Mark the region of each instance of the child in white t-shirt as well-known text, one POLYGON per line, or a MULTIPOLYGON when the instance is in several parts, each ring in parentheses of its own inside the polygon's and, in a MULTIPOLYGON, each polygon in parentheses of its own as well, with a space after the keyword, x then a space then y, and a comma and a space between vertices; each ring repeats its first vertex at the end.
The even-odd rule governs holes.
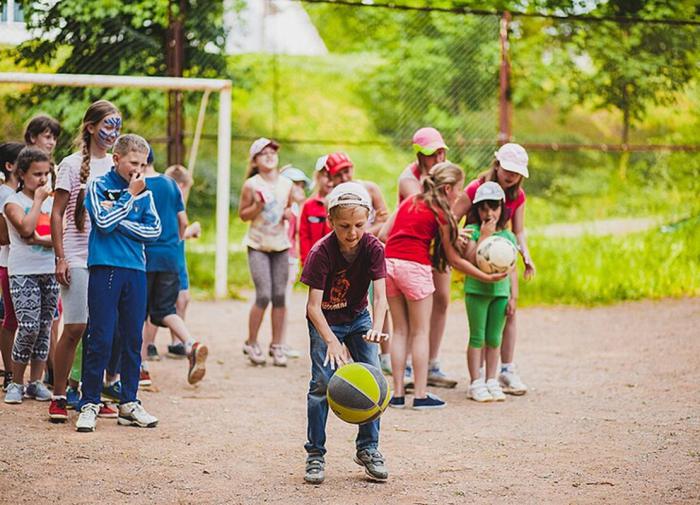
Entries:
POLYGON ((3 211, 7 220, 10 243, 8 266, 11 294, 18 322, 18 329, 12 350, 12 362, 13 382, 9 384, 5 397, 5 403, 21 403, 23 396, 44 401, 50 400, 51 394, 41 381, 44 366, 33 366, 30 372, 30 382, 25 392, 24 373, 30 360, 36 365, 45 363, 49 355, 51 326, 57 305, 59 289, 54 272, 55 268, 55 259, 50 235, 38 235, 37 226, 40 216, 50 214, 52 201, 48 184, 51 166, 49 156, 39 148, 27 147, 21 151, 18 157, 16 170, 20 181, 19 191, 6 200, 3 211))

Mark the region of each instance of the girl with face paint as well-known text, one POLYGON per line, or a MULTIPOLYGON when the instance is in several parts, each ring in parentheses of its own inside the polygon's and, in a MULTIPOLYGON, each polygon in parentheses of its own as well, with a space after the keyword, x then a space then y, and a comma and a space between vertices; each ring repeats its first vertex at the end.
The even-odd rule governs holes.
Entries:
MULTIPOLYGON (((51 231, 56 253, 56 277, 61 286, 61 294, 64 310, 64 331, 56 346, 54 369, 54 397, 49 410, 50 418, 55 421, 66 420, 66 402, 72 402, 77 392, 77 383, 80 379, 79 373, 71 374, 71 387, 67 392, 66 384, 76 352, 76 348, 86 327, 88 317, 87 306, 88 269, 87 262, 90 221, 85 219, 84 199, 86 185, 89 179, 101 176, 110 171, 113 165, 112 156, 107 155, 119 135, 122 124, 120 111, 112 104, 104 99, 93 103, 86 111, 76 141, 79 150, 64 159, 59 165, 53 209, 51 219, 51 231)), ((116 376, 116 365, 108 368, 108 375, 116 376)), ((111 416, 117 417, 113 410, 111 416)))

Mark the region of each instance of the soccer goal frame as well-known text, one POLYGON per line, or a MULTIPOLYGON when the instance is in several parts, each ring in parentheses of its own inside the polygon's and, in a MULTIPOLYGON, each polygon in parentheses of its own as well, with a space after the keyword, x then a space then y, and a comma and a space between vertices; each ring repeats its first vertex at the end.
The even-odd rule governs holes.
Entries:
MULTIPOLYGON (((13 84, 32 84, 54 86, 95 88, 123 88, 156 89, 171 91, 204 91, 207 98, 210 92, 219 92, 217 149, 216 236, 215 269, 215 296, 219 299, 227 297, 228 261, 228 241, 230 194, 232 84, 231 80, 194 78, 102 75, 21 73, 17 72, 0 72, 0 83, 13 84)), ((192 151, 191 162, 196 158, 196 150, 192 151)), ((195 134, 194 146, 199 144, 199 140, 195 134)), ((206 100, 202 105, 206 108, 206 100)))

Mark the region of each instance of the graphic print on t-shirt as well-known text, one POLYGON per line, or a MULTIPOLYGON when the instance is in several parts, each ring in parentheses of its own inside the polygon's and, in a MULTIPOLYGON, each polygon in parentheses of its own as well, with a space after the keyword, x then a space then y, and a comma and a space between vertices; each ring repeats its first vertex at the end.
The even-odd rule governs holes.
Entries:
POLYGON ((346 277, 347 269, 337 271, 329 295, 329 300, 326 302, 322 302, 322 310, 336 310, 344 308, 348 306, 347 296, 350 286, 350 282, 346 277))

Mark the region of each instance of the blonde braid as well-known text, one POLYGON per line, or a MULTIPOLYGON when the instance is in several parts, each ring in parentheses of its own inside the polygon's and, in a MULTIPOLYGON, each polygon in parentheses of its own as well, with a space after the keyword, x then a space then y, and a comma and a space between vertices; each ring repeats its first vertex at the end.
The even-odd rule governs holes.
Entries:
POLYGON ((82 156, 80 168, 80 187, 75 205, 74 220, 76 227, 79 231, 83 232, 85 227, 85 214, 86 214, 84 205, 85 191, 85 186, 90 174, 90 142, 91 136, 87 128, 83 128, 81 143, 81 154, 82 156))

